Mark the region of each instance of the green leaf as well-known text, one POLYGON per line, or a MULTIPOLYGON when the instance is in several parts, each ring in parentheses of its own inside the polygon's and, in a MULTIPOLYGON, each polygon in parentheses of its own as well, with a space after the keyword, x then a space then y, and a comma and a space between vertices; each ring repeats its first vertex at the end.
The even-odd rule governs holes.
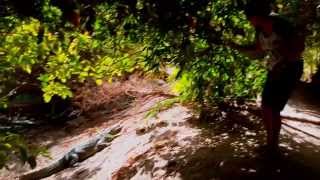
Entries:
POLYGON ((97 85, 102 85, 103 81, 100 79, 98 79, 95 81, 97 85))
POLYGON ((44 101, 47 103, 51 101, 52 97, 51 95, 45 93, 43 96, 44 97, 44 101))
POLYGON ((32 70, 31 71, 31 66, 30 65, 26 65, 24 69, 25 69, 25 71, 29 74, 31 74, 32 70))

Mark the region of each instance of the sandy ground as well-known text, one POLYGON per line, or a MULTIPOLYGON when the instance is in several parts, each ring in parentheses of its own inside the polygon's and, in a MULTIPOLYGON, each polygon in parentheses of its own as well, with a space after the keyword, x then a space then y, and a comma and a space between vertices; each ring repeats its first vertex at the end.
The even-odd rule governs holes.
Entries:
MULTIPOLYGON (((177 104, 171 108, 161 112, 155 117, 145 118, 146 113, 158 102, 167 98, 164 83, 153 81, 141 81, 137 80, 135 84, 131 84, 130 92, 122 93, 122 98, 118 99, 116 103, 87 116, 83 116, 70 122, 64 128, 52 127, 42 128, 29 134, 34 138, 34 142, 47 146, 53 159, 40 157, 38 168, 44 167, 56 160, 73 147, 95 135, 102 130, 117 124, 122 126, 121 136, 115 139, 109 147, 82 162, 78 166, 66 169, 47 178, 51 180, 61 179, 66 180, 72 179, 113 180, 131 179, 135 180, 190 179, 270 179, 320 179, 320 132, 319 127, 313 123, 302 122, 286 119, 281 134, 281 144, 282 154, 279 158, 270 159, 260 152, 265 136, 260 117, 246 110, 238 111, 228 111, 212 115, 204 122, 197 121, 195 114, 187 107, 177 104), (163 90, 164 94, 158 92, 163 90)), ((319 112, 315 106, 308 106, 304 104, 297 105, 296 101, 301 101, 301 96, 297 98, 293 98, 282 113, 285 116, 306 118, 313 122, 320 122, 319 117, 313 113, 309 113, 310 109, 314 112, 319 112)), ((0 179, 7 180, 14 179, 20 174, 29 170, 27 166, 12 165, 10 170, 0 170, 0 179)))

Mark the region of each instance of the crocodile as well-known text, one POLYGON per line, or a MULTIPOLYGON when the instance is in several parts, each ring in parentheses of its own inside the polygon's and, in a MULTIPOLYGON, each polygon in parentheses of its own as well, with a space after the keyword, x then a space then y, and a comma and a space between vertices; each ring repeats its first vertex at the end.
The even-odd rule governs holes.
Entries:
POLYGON ((73 148, 62 157, 61 158, 50 165, 46 167, 23 174, 18 178, 21 180, 36 180, 48 177, 65 169, 70 167, 74 167, 79 163, 85 160, 102 150, 109 146, 113 140, 114 139, 119 136, 120 130, 121 132, 121 127, 115 127, 109 131, 100 134, 96 137, 90 140, 84 144, 73 148))

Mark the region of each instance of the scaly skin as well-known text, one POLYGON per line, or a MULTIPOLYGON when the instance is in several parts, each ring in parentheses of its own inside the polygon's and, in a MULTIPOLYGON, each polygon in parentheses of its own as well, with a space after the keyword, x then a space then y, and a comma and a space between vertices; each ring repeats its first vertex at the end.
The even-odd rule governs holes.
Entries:
POLYGON ((50 165, 41 169, 30 172, 24 174, 19 177, 20 180, 36 180, 50 176, 60 171, 69 167, 71 167, 77 163, 81 162, 92 156, 96 153, 100 151, 109 146, 111 141, 120 135, 117 134, 121 131, 121 127, 117 129, 113 129, 107 133, 104 133, 82 145, 79 146, 72 149, 62 157, 62 158, 50 165))

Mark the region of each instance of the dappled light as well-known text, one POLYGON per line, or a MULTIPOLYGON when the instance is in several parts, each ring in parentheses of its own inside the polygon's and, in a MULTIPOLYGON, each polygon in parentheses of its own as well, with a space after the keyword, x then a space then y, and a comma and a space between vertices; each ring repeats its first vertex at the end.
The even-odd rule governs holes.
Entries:
MULTIPOLYGON (((168 135, 166 142, 157 143, 154 148, 138 157, 129 165, 120 169, 115 179, 159 179, 163 178, 168 179, 247 179, 258 179, 263 178, 270 179, 291 179, 289 178, 316 179, 319 175, 319 160, 320 154, 318 146, 307 141, 299 142, 294 140, 289 132, 284 132, 282 136, 281 151, 281 157, 273 158, 263 153, 261 146, 263 143, 264 134, 259 117, 255 117, 256 120, 251 122, 243 117, 239 112, 232 112, 233 120, 229 117, 225 120, 218 121, 214 118, 211 125, 203 124, 198 123, 189 118, 184 126, 188 128, 197 129, 201 133, 192 135, 183 139, 186 143, 176 138, 176 132, 168 131, 161 135, 168 135), (303 157, 309 164, 305 164, 299 159, 303 157), (166 143, 166 146, 161 145, 166 143)), ((163 114, 171 113, 170 111, 161 113, 163 114)), ((255 116, 249 112, 248 116, 255 116)))
POLYGON ((0 179, 36 180, 40 179, 57 180, 81 179, 112 180, 194 180, 273 179, 277 180, 294 179, 320 179, 320 0, 102 0, 0 0, 0 179))
MULTIPOLYGON (((81 116, 67 123, 65 129, 48 127, 31 131, 28 136, 35 138, 33 143, 44 145, 50 149, 51 157, 58 158, 70 148, 93 137, 97 133, 115 124, 123 126, 121 136, 115 139, 109 147, 78 166, 66 169, 48 179, 101 179, 108 177, 115 179, 255 179, 282 179, 297 178, 315 179, 319 176, 320 158, 319 140, 300 131, 304 131, 308 133, 318 132, 318 126, 290 120, 283 121, 295 125, 291 123, 302 123, 296 126, 299 130, 284 126, 281 135, 281 141, 280 146, 281 154, 275 158, 265 153, 263 147, 265 136, 265 131, 262 124, 260 111, 245 104, 234 107, 223 106, 223 110, 208 110, 206 118, 199 121, 198 113, 180 105, 174 105, 166 110, 161 111, 154 117, 146 116, 156 103, 168 98, 165 92, 159 94, 158 89, 165 89, 166 85, 160 85, 154 81, 142 80, 135 76, 124 82, 123 86, 131 86, 130 95, 136 96, 118 99, 116 104, 112 104, 114 98, 101 104, 101 108, 96 109, 95 113, 85 113, 81 116)), ((40 167, 53 161, 45 158, 39 159, 40 167)), ((126 93, 125 89, 121 90, 118 85, 114 84, 119 94, 126 93)), ((101 91, 96 89, 91 92, 92 96, 101 91)), ((300 102, 291 100, 290 104, 295 103, 298 107, 300 102)), ((296 107, 289 106, 288 108, 295 112, 296 107)), ((284 115, 289 113, 291 111, 284 111, 284 115)), ((92 97, 89 93, 87 97, 92 97)))

